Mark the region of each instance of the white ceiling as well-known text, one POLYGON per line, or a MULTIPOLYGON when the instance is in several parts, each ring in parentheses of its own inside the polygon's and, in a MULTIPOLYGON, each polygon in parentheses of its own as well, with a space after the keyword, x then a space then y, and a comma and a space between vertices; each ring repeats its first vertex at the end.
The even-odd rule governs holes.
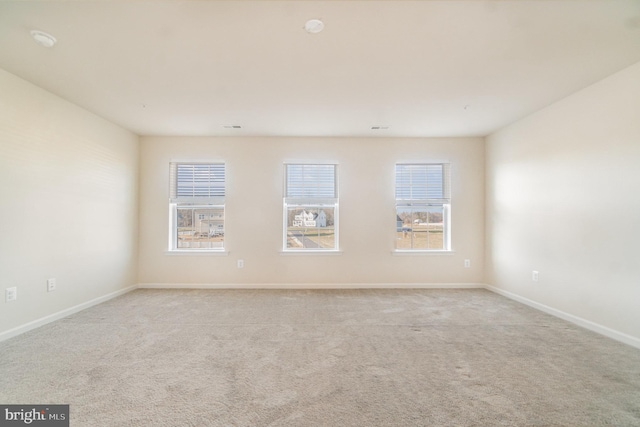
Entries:
POLYGON ((0 67, 138 134, 147 135, 432 136, 483 136, 640 60, 640 0, 580 0, 316 1, 4 1, 0 1, 0 67), (33 29, 49 32, 59 40, 51 50, 37 45, 28 33, 33 29), (304 32, 304 23, 313 17, 324 20, 325 31, 314 35, 304 32), (372 131, 371 126, 391 126, 388 130, 372 131), (225 125, 241 125, 243 129, 224 129, 225 125))

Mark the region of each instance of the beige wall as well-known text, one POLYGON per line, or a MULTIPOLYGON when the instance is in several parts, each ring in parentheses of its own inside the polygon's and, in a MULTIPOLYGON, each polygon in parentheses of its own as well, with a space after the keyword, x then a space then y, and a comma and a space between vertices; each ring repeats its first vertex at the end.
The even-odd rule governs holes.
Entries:
POLYGON ((485 141, 481 138, 247 138, 141 137, 139 171, 137 136, 12 75, 0 70, 0 201, 0 290, 16 285, 19 299, 10 303, 0 302, 0 333, 138 283, 163 284, 403 284, 478 283, 484 281, 498 289, 640 339, 640 263, 636 262, 640 253, 640 142, 640 64, 635 65, 491 135, 485 141), (168 165, 171 160, 225 160, 228 170, 226 235, 228 256, 168 256, 168 165), (450 161, 452 165, 452 255, 392 256, 395 230, 393 165, 405 161, 450 161), (340 203, 340 255, 282 255, 282 164, 287 161, 315 161, 339 163, 340 203), (46 293, 46 278, 56 277, 59 290, 46 293), (540 271, 540 282, 531 282, 531 270, 540 271), (236 268, 237 259, 245 259, 245 269, 236 268), (463 268, 463 259, 471 259, 472 268, 463 268))
POLYGON ((292 284, 387 283, 480 283, 483 277, 484 199, 484 143, 482 138, 452 139, 313 138, 274 138, 142 137, 141 147, 140 252, 139 277, 140 283, 167 284, 292 284), (223 160, 227 165, 226 240, 227 256, 187 256, 167 255, 169 164, 172 160, 223 160), (452 165, 452 255, 392 256, 396 223, 394 201, 394 164, 400 161, 450 161, 452 165), (340 255, 282 255, 282 212, 283 166, 284 161, 333 161, 339 163, 340 227, 340 255), (472 268, 464 268, 464 258, 472 259, 472 268), (237 269, 237 259, 246 261, 243 269, 237 269))
POLYGON ((0 288, 2 295, 0 306, 0 333, 136 284, 137 280, 137 227, 138 137, 58 97, 0 69, 0 288), (18 300, 5 303, 5 288, 17 286, 18 300), (46 279, 57 278, 57 291, 49 293, 46 289, 46 279))
POLYGON ((640 62, 489 136, 486 142, 487 169, 486 280, 491 285, 547 306, 639 339, 640 335, 640 62), (539 270, 539 283, 531 282, 531 270, 539 270))

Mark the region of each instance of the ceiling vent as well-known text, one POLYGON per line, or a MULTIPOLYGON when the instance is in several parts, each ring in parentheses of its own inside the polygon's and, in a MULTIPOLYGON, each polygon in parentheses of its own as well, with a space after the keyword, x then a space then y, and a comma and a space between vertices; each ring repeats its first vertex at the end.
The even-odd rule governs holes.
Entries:
POLYGON ((239 125, 224 125, 223 128, 228 129, 241 129, 241 126, 239 125))
POLYGON ((389 126, 371 126, 371 130, 387 130, 391 127, 389 126))

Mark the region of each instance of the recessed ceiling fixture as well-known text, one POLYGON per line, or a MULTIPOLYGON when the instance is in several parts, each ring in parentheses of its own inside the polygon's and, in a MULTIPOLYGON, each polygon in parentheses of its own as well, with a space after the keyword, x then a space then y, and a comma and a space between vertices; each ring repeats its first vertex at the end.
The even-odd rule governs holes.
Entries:
POLYGON ((53 47, 57 42, 56 38, 49 34, 41 31, 33 30, 30 32, 36 43, 44 47, 49 48, 53 47))
POLYGON ((304 27, 307 32, 311 34, 316 34, 322 31, 324 27, 324 23, 321 20, 317 19, 311 19, 306 22, 304 27))
POLYGON ((239 125, 224 125, 223 128, 228 129, 241 129, 241 126, 239 125))

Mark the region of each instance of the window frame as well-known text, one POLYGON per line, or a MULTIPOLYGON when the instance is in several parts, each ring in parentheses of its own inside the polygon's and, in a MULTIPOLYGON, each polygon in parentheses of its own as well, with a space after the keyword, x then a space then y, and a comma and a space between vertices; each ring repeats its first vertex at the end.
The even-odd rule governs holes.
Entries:
MULTIPOLYGON (((447 162, 397 162, 394 167, 395 189, 395 230, 394 253, 452 253, 451 239, 451 164, 447 162), (406 228, 398 221, 401 209, 409 209, 412 219, 414 210, 425 212, 429 217, 429 210, 434 208, 441 209, 442 221, 442 247, 438 248, 420 247, 414 247, 414 234, 413 226, 408 230, 411 234, 411 248, 398 248, 399 239, 398 234, 406 228), (408 166, 424 167, 424 179, 419 179, 421 188, 417 184, 414 192, 413 178, 409 178, 410 185, 399 185, 399 167, 408 166), (433 188, 433 181, 428 179, 429 173, 427 169, 432 166, 440 166, 442 170, 441 185, 433 188), (434 198, 434 188, 437 190, 434 198), (398 196, 403 193, 405 197, 398 196), (408 190, 409 197, 406 196, 408 190)), ((428 243, 430 232, 427 228, 426 233, 428 243)))
MULTIPOLYGON (((285 162, 284 167, 283 194, 283 212, 282 253, 335 253, 340 252, 339 247, 339 205, 338 164, 333 162, 331 163, 321 163, 315 162, 311 163, 301 162, 285 162), (315 247, 317 248, 302 247, 300 248, 288 247, 289 227, 288 228, 289 211, 293 208, 310 209, 315 209, 319 210, 324 208, 333 210, 333 230, 334 246, 331 248, 315 247), (329 166, 333 166, 333 197, 311 197, 295 196, 289 197, 289 166, 329 166)), ((322 187, 319 185, 311 185, 319 188, 322 187)))
MULTIPOLYGON (((168 253, 181 254, 226 254, 226 206, 225 202, 226 192, 226 163, 222 161, 170 161, 169 196, 169 226, 168 253), (178 209, 208 210, 213 209, 222 209, 222 241, 220 247, 194 248, 178 247, 179 243, 178 232, 178 209), (179 180, 178 168, 185 165, 192 166, 209 166, 209 185, 203 185, 196 189, 197 185, 194 182, 192 195, 179 194, 178 184, 179 180), (214 166, 222 171, 222 180, 218 180, 214 183, 211 178, 215 172, 210 169, 214 166), (209 196, 202 196, 200 190, 208 187, 209 196)), ((196 225, 195 221, 207 213, 194 213, 192 227, 195 234, 196 225)), ((193 171, 194 181, 196 172, 193 171)), ((206 221, 207 217, 201 220, 206 221)))

